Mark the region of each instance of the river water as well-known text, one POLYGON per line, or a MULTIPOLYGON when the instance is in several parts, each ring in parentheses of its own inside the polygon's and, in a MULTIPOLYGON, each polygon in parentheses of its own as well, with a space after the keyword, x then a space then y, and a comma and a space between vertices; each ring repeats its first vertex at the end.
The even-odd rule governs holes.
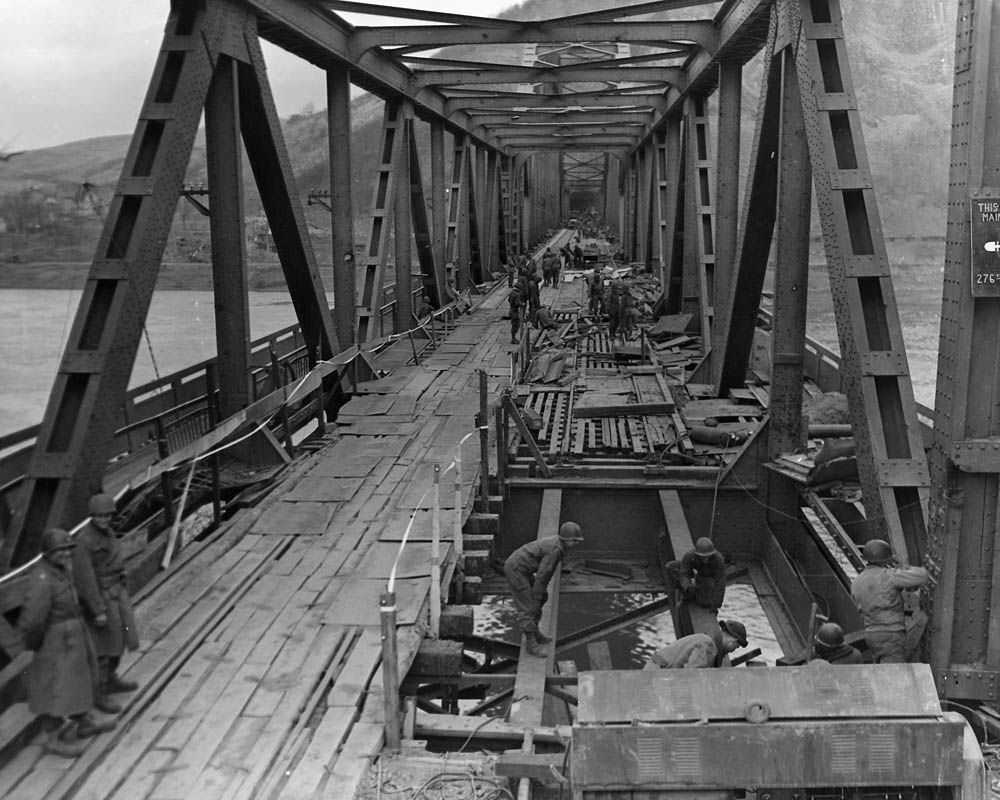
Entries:
MULTIPOLYGON (((40 421, 80 293, 72 290, 14 290, 0 290, 0 435, 40 421)), ((136 385, 155 378, 154 364, 162 376, 215 354, 213 297, 211 292, 183 291, 158 291, 154 296, 147 324, 149 343, 141 343, 130 384, 136 385)), ((894 285, 917 402, 933 406, 942 269, 939 264, 901 264, 893 269, 894 285)), ((615 668, 640 668, 652 651, 674 639, 670 615, 663 614, 607 636, 615 668)), ((585 597, 567 594, 558 628, 561 635, 622 612, 652 598, 645 596, 593 592, 585 597)), ((721 616, 739 619, 747 625, 752 647, 760 647, 768 664, 782 654, 751 586, 742 583, 729 587, 721 616)), ((810 275, 808 332, 814 339, 838 351, 835 321, 825 269, 815 267, 810 275)), ((294 310, 288 295, 277 293, 251 293, 251 329, 255 338, 295 322, 294 310)), ((477 634, 512 639, 513 608, 508 596, 488 596, 477 612, 477 634)), ((573 659, 581 670, 590 665, 585 647, 559 657, 573 659)))

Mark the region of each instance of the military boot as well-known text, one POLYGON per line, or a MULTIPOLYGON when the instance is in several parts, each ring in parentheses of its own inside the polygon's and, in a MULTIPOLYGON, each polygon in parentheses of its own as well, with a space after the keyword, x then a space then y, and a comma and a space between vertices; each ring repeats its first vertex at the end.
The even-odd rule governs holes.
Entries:
POLYGON ((537 658, 546 658, 548 653, 544 646, 539 641, 534 633, 526 634, 526 648, 525 648, 530 655, 537 658))
POLYGON ((125 679, 120 676, 115 672, 111 672, 106 679, 104 689, 105 694, 124 693, 136 691, 140 686, 137 682, 125 679))
POLYGON ((114 715, 122 712, 122 706, 109 696, 106 692, 102 685, 102 692, 94 696, 93 707, 104 713, 114 715))
POLYGON ((539 629, 535 634, 535 638, 537 642, 544 645, 552 642, 552 638, 544 633, 539 629))
MULTIPOLYGON (((81 755, 85 749, 85 743, 76 738, 74 733, 72 739, 63 738, 62 729, 56 729, 48 733, 44 745, 44 749, 47 753, 67 758, 75 758, 81 755)), ((74 726, 70 725, 68 730, 72 730, 74 726)))
POLYGON ((116 722, 112 720, 97 721, 88 715, 84 715, 76 720, 75 735, 78 739, 88 738, 112 730, 116 727, 116 722))

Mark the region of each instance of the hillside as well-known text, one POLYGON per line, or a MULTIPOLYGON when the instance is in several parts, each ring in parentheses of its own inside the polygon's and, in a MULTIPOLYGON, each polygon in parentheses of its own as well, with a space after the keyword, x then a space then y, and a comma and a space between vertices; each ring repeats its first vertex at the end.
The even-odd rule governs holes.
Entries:
MULTIPOLYGON (((956 0, 843 0, 850 59, 885 233, 891 236, 941 235, 944 231, 950 127, 951 68, 956 0)), ((126 134, 90 139, 24 153, 0 165, 0 214, 7 231, 0 234, 0 261, 89 261, 100 226, 99 219, 117 181, 130 136, 126 134), (92 194, 80 191, 85 182, 92 194)), ((357 243, 367 239, 381 118, 381 100, 364 94, 352 102, 353 143, 352 180, 357 243)), ((329 187, 329 177, 325 111, 304 110, 282 122, 300 194, 329 187)), ((167 259, 201 261, 206 259, 207 223, 184 201, 180 202, 167 252, 167 259)), ((556 16, 631 2, 597 2, 593 0, 528 0, 502 15, 528 19, 556 16)), ((329 214, 316 205, 306 210, 321 261, 328 260, 322 240, 329 227, 329 214)), ((756 105, 760 56, 745 69, 744 108, 749 114, 756 105)), ((199 135, 188 170, 189 183, 205 183, 205 145, 199 135)), ((417 124, 425 181, 429 182, 428 135, 424 123, 417 124)), ((248 218, 260 215, 259 199, 251 188, 246 197, 248 218)), ((471 55, 472 48, 453 48, 448 54, 456 59, 471 55)), ((675 17, 704 16, 699 8, 676 11, 675 17)), ((744 154, 748 152, 753 130, 748 124, 743 133, 744 154)), ((258 252, 251 257, 266 262, 273 261, 273 254, 258 252)), ((478 47, 476 57, 493 58, 497 54, 478 47)))

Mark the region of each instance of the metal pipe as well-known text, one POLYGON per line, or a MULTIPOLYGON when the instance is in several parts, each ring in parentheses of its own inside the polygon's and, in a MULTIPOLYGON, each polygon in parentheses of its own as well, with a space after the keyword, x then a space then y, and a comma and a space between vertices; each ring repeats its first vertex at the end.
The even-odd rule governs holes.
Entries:
MULTIPOLYGON (((440 633, 441 599, 440 534, 440 465, 434 464, 434 475, 432 523, 431 578, 430 593, 430 622, 431 634, 435 639, 439 637, 440 633)), ((456 508, 456 516, 461 516, 456 508)))

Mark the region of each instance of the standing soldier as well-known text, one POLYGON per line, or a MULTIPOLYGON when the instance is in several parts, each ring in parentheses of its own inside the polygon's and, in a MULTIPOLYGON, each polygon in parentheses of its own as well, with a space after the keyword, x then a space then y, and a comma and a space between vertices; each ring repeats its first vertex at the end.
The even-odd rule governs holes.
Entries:
POLYGON ((684 599, 717 613, 723 602, 727 583, 725 560, 708 537, 700 537, 695 543, 694 549, 684 554, 680 561, 675 560, 667 563, 664 567, 668 588, 672 593, 679 589, 683 594, 684 599))
POLYGON ((566 552, 584 540, 579 526, 574 522, 564 522, 557 535, 544 537, 527 543, 516 550, 508 557, 504 565, 504 571, 512 592, 519 626, 526 639, 528 653, 535 657, 546 657, 546 651, 540 647, 552 639, 540 631, 538 627, 544 605, 548 598, 547 586, 566 552))
POLYGON ((96 648, 100 672, 99 690, 102 695, 137 690, 138 684, 119 677, 117 670, 123 651, 137 649, 139 644, 131 599, 127 587, 123 555, 110 525, 115 509, 114 500, 108 494, 100 493, 90 498, 88 510, 92 518, 77 537, 78 545, 73 552, 73 570, 75 583, 85 610, 85 616, 96 648))
POLYGON ((588 279, 589 299, 589 310, 591 315, 596 318, 603 314, 605 310, 605 306, 603 282, 603 275, 596 269, 588 279))
POLYGON ((113 729, 114 721, 97 722, 87 715, 95 705, 98 668, 96 656, 82 617, 71 569, 71 551, 75 545, 68 533, 60 529, 48 529, 41 536, 42 557, 29 574, 26 599, 18 621, 18 628, 29 650, 35 651, 27 671, 28 705, 32 712, 43 717, 48 733, 44 748, 50 753, 66 757, 77 757, 84 749, 80 739, 113 729))
POLYGON ((508 296, 509 310, 509 316, 511 324, 511 343, 515 344, 519 341, 518 334, 521 324, 521 318, 524 301, 521 286, 523 279, 519 279, 518 283, 511 290, 508 296))
POLYGON ((902 594, 903 590, 919 588, 930 580, 929 572, 922 567, 900 565, 887 542, 880 539, 873 539, 864 544, 863 555, 868 565, 853 581, 851 589, 852 598, 862 615, 865 626, 865 638, 874 663, 904 663, 906 659, 905 646, 905 623, 902 594))

